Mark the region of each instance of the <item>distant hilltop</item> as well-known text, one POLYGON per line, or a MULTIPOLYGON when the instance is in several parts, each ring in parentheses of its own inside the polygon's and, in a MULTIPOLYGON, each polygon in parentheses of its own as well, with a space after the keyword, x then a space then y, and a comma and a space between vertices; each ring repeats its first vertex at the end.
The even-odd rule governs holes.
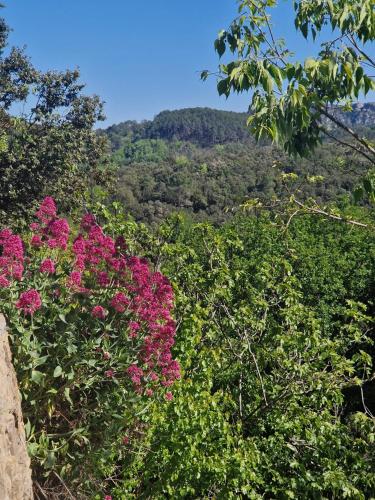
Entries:
MULTIPOLYGON (((203 147, 209 147, 214 145, 235 142, 246 142, 252 140, 246 125, 247 113, 241 113, 200 107, 160 112, 153 120, 140 122, 132 121, 126 121, 112 126, 98 132, 107 135, 114 151, 118 149, 127 141, 135 141, 141 139, 160 139, 168 141, 174 140, 191 142, 203 147)), ((333 114, 346 125, 358 129, 375 129, 375 103, 355 103, 350 111, 343 111, 342 107, 333 108, 333 114)))
POLYGON ((364 127, 375 128, 375 102, 370 102, 368 103, 355 103, 352 107, 352 111, 348 111, 344 112, 338 107, 334 109, 334 114, 338 117, 347 125, 355 127, 364 127))

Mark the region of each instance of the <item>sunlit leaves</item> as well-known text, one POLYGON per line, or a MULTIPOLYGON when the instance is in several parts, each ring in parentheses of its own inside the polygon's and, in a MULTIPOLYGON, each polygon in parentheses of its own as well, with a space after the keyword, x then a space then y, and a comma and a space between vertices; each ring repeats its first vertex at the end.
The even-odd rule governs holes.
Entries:
MULTIPOLYGON (((306 59, 302 64, 291 60, 289 51, 285 49, 283 41, 275 38, 270 14, 276 3, 260 0, 248 0, 240 3, 239 10, 241 15, 232 23, 227 31, 221 31, 215 44, 218 54, 223 57, 227 46, 238 59, 221 66, 218 85, 219 95, 229 96, 231 92, 241 93, 251 90, 258 96, 263 95, 260 107, 260 97, 253 98, 251 110, 254 115, 249 121, 257 138, 267 136, 279 143, 290 154, 307 155, 318 143, 323 129, 322 125, 323 119, 322 108, 348 100, 355 100, 375 88, 373 77, 369 71, 374 67, 374 62, 366 52, 366 43, 375 38, 374 3, 370 0, 363 2, 337 0, 301 1, 294 2, 295 16, 295 26, 304 38, 320 39, 321 51, 317 57, 306 59), (331 39, 324 40, 325 32, 322 28, 328 24, 340 32, 331 39)), ((375 154, 364 140, 359 146, 375 163, 375 154)), ((207 78, 208 73, 203 73, 203 79, 207 78)))

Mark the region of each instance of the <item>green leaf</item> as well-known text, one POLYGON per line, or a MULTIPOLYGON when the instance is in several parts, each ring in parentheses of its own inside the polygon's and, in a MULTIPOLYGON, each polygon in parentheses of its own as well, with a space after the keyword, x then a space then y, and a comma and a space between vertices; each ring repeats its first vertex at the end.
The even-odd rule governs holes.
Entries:
POLYGON ((317 63, 318 64, 316 60, 311 58, 307 58, 309 59, 306 59, 304 65, 306 71, 311 70, 317 67, 317 63))
POLYGON ((287 77, 290 82, 295 75, 295 67, 291 65, 287 67, 286 72, 287 77))
POLYGON ((215 40, 214 46, 220 58, 225 52, 226 48, 226 46, 224 40, 220 38, 220 39, 215 40))
POLYGON ((356 84, 358 85, 361 81, 363 77, 364 73, 364 71, 362 67, 360 66, 356 69, 355 76, 356 84))
POLYGON ((345 62, 343 66, 344 70, 347 75, 349 79, 352 79, 353 75, 352 66, 350 63, 346 62, 345 62))
POLYGON ((41 385, 44 379, 45 375, 45 374, 41 372, 36 370, 32 370, 31 375, 31 380, 36 383, 36 384, 41 385))
POLYGON ((64 314, 60 313, 58 316, 61 321, 66 324, 67 324, 66 318, 64 314))
POLYGON ((300 29, 305 39, 307 39, 308 35, 308 22, 303 23, 300 27, 300 29))
POLYGON ((31 433, 31 423, 29 419, 27 419, 27 421, 25 425, 25 432, 26 438, 30 438, 29 437, 31 433))
POLYGON ((56 456, 54 452, 53 451, 49 451, 47 455, 47 458, 44 463, 45 468, 50 469, 55 465, 56 461, 56 456))
POLYGON ((363 180, 363 185, 365 190, 367 194, 369 194, 373 191, 372 184, 370 180, 371 179, 366 178, 364 179, 363 180))
POLYGON ((58 365, 58 367, 57 365, 54 371, 53 376, 55 378, 60 377, 63 372, 62 367, 58 365))
POLYGON ((206 70, 205 70, 201 72, 201 78, 203 81, 207 80, 208 76, 209 76, 209 72, 206 70))
POLYGON ((67 401, 71 404, 73 404, 73 402, 70 396, 70 389, 71 388, 67 387, 64 390, 64 395, 67 401))
POLYGON ((218 81, 217 88, 219 95, 228 95, 229 93, 229 83, 228 78, 218 81))

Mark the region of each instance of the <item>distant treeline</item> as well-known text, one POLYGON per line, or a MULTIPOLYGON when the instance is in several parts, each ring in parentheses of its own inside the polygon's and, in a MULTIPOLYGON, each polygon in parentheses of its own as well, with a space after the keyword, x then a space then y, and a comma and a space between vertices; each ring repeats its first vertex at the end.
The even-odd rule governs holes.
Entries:
MULTIPOLYGON (((98 133, 105 134, 109 139, 113 150, 119 149, 127 142, 132 142, 142 139, 162 139, 168 141, 188 141, 203 147, 210 147, 215 145, 236 142, 252 142, 251 135, 246 127, 247 113, 240 113, 204 108, 188 108, 179 110, 161 112, 151 121, 138 122, 134 121, 126 121, 112 126, 98 133)), ((374 136, 375 126, 375 103, 356 104, 351 111, 345 112, 338 108, 334 108, 334 113, 347 125, 365 131, 370 136, 374 136)))
POLYGON ((161 139, 169 141, 177 140, 182 141, 188 141, 204 147, 231 142, 242 142, 250 139, 250 134, 246 127, 247 114, 204 108, 189 108, 175 111, 164 111, 159 114, 151 121, 144 121, 139 123, 134 121, 128 121, 109 127, 105 132, 115 150, 122 146, 125 139, 135 141, 141 139, 161 139))

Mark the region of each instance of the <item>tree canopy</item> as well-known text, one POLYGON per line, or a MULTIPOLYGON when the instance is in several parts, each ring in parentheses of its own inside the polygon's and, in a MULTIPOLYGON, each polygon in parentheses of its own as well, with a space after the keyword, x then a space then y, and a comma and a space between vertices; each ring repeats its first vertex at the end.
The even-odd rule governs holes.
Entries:
MULTIPOLYGON (((319 54, 304 61, 295 61, 284 41, 275 37, 272 25, 272 10, 277 4, 277 0, 240 0, 239 5, 239 14, 227 29, 221 31, 215 42, 215 49, 221 57, 228 49, 236 58, 219 66, 218 92, 227 96, 232 92, 242 92, 253 91, 248 124, 257 138, 268 137, 281 145, 290 154, 305 155, 319 144, 323 134, 334 138, 337 134, 326 126, 327 120, 346 135, 348 139, 340 139, 366 158, 370 164, 375 165, 375 150, 371 143, 335 117, 331 110, 332 105, 340 104, 349 109, 354 101, 362 95, 366 96, 375 86, 373 72, 375 64, 369 49, 375 38, 375 6, 373 0, 366 0, 362 2, 342 0, 298 0, 293 3, 296 30, 306 39, 311 38, 320 44, 319 54)), ((202 78, 208 78, 208 71, 203 71, 202 78)))
POLYGON ((64 208, 71 208, 80 200, 89 183, 102 183, 105 179, 99 167, 105 151, 105 141, 94 132, 93 127, 97 120, 103 120, 103 109, 101 100, 97 96, 89 97, 82 93, 84 86, 79 80, 79 70, 55 71, 41 72, 34 67, 24 51, 18 48, 7 48, 9 28, 2 18, 0 25, 0 219, 24 217, 31 203, 41 199, 46 194, 53 194, 64 208), (15 104, 20 105, 26 110, 16 117, 15 112, 15 104))

